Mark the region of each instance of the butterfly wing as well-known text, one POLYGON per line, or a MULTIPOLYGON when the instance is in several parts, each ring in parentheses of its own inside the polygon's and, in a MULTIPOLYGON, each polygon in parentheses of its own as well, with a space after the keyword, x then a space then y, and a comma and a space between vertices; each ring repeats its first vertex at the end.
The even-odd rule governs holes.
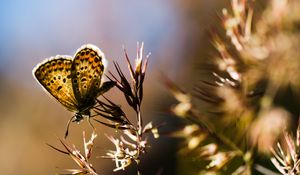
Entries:
POLYGON ((74 91, 75 97, 79 103, 80 108, 83 110, 94 104, 94 102, 100 88, 102 75, 104 71, 104 67, 103 62, 105 58, 103 52, 96 46, 89 44, 81 47, 75 54, 74 59, 72 65, 72 83, 74 91))
POLYGON ((48 92, 64 106, 69 110, 72 111, 77 111, 78 106, 77 101, 74 95, 71 78, 72 57, 68 56, 57 56, 49 59, 37 66, 33 71, 34 76, 35 76, 38 81, 44 88, 48 92))

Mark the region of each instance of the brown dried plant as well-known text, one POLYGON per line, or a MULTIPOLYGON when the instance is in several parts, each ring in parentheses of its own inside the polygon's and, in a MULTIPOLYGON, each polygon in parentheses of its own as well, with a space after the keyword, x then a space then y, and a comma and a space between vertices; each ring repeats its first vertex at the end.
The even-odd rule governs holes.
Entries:
POLYGON ((130 63, 128 55, 124 48, 125 57, 127 62, 128 68, 130 75, 130 79, 128 80, 123 73, 118 63, 114 63, 119 79, 113 73, 109 72, 110 76, 108 76, 109 79, 116 82, 116 86, 123 94, 128 104, 135 112, 136 116, 136 120, 135 124, 129 120, 126 114, 119 105, 118 105, 106 98, 106 102, 102 102, 98 100, 98 105, 94 107, 96 114, 108 120, 111 123, 108 123, 95 119, 94 120, 107 126, 121 131, 125 137, 121 136, 118 138, 114 138, 111 136, 107 136, 111 142, 115 145, 115 149, 108 152, 104 158, 112 159, 115 163, 116 167, 113 171, 123 170, 133 162, 139 163, 140 159, 140 156, 146 152, 147 147, 149 147, 147 140, 146 133, 152 132, 155 138, 159 137, 157 127, 153 126, 151 122, 145 125, 143 124, 143 120, 141 110, 142 101, 143 97, 143 84, 145 76, 148 60, 149 55, 147 55, 145 61, 143 58, 143 42, 140 47, 138 44, 137 56, 135 62, 135 68, 130 63))
MULTIPOLYGON (((265 174, 276 174, 262 165, 256 158, 260 156, 269 157, 270 149, 281 135, 289 126, 292 116, 285 106, 275 105, 275 97, 279 94, 281 89, 291 88, 296 95, 299 91, 300 65, 300 54, 298 50, 300 38, 298 27, 300 20, 299 6, 300 2, 295 0, 272 0, 264 1, 265 7, 262 12, 255 11, 255 2, 250 0, 231 0, 231 9, 224 8, 220 17, 225 33, 226 39, 216 31, 212 31, 212 42, 218 53, 212 61, 214 69, 210 77, 203 79, 195 87, 193 95, 182 90, 169 80, 165 81, 170 90, 179 103, 172 108, 173 113, 189 121, 184 129, 176 133, 186 140, 187 148, 183 149, 184 154, 193 152, 200 161, 206 162, 206 166, 199 170, 199 174, 254 174, 258 172, 265 174), (205 109, 194 102, 199 99, 209 104, 209 108, 205 109)), ((291 138, 286 136, 287 142, 291 143, 291 138)), ((293 159, 294 163, 289 165, 300 166, 293 159)), ((276 168, 282 167, 277 164, 276 168)))
POLYGON ((95 133, 92 133, 90 140, 86 141, 85 131, 84 133, 83 131, 84 152, 84 156, 80 151, 80 150, 75 147, 75 145, 70 145, 64 140, 59 139, 59 140, 65 149, 66 151, 59 149, 51 145, 49 145, 49 146, 58 151, 62 153, 70 156, 76 163, 80 168, 81 169, 64 169, 64 171, 67 172, 63 174, 68 175, 66 174, 71 175, 77 174, 76 175, 82 174, 93 175, 98 175, 93 167, 93 166, 89 161, 90 158, 92 154, 92 149, 94 145, 94 141, 97 136, 95 133))
POLYGON ((295 138, 290 134, 286 131, 283 136, 282 143, 278 142, 275 149, 272 148, 271 151, 274 156, 274 157, 271 158, 271 161, 281 174, 286 175, 295 175, 300 173, 300 151, 299 153, 300 147, 300 119, 298 122, 298 126, 296 134, 296 138, 295 138))

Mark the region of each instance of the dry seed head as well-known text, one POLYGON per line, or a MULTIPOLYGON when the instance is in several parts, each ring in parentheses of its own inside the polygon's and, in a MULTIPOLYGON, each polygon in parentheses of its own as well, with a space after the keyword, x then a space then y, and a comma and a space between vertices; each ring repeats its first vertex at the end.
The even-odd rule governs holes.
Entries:
POLYGON ((269 153, 270 146, 271 147, 272 147, 277 139, 289 125, 290 118, 290 114, 288 112, 281 108, 273 108, 268 111, 265 112, 254 121, 251 126, 250 131, 250 140, 253 145, 257 145, 258 146, 258 150, 264 153, 269 153))
POLYGON ((212 160, 211 161, 209 164, 206 168, 209 169, 213 168, 214 169, 218 170, 222 168, 227 162, 231 160, 234 155, 233 154, 229 152, 230 153, 226 152, 218 152, 218 153, 209 157, 208 156, 208 160, 212 160))

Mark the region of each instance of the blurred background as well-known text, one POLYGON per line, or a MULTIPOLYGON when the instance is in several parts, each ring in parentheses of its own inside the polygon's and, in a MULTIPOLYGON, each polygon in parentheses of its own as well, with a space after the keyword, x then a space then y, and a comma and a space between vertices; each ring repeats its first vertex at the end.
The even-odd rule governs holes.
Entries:
MULTIPOLYGON (((61 0, 46 1, 32 0, 0 1, 0 81, 0 154, 2 158, 0 160, 1 174, 53 174, 59 172, 57 168, 77 168, 75 163, 68 157, 55 151, 47 146, 46 143, 62 148, 56 137, 62 138, 65 131, 66 124, 72 114, 45 93, 42 88, 32 76, 32 69, 46 58, 59 54, 72 56, 81 45, 89 43, 95 44, 104 52, 109 63, 108 70, 113 70, 111 62, 116 60, 125 71, 126 69, 122 46, 125 46, 132 61, 136 57, 136 41, 145 42, 145 53, 151 52, 150 62, 146 79, 143 112, 146 121, 151 121, 155 123, 166 122, 166 126, 161 132, 167 132, 177 125, 175 119, 169 116, 168 111, 174 100, 164 86, 159 74, 163 73, 188 89, 193 86, 193 81, 198 76, 193 76, 199 61, 209 59, 209 55, 212 51, 208 36, 207 30, 220 22, 217 16, 221 9, 229 5, 229 1, 219 1, 167 0, 163 1, 159 0, 146 1, 134 0, 127 1, 117 0, 113 1, 95 0, 61 0)), ((142 161, 142 174, 176 174, 176 140, 163 136, 152 143, 152 147, 142 161)), ((114 163, 109 160, 104 160, 95 157, 104 154, 107 149, 114 147, 103 134, 112 132, 109 128, 97 125, 98 137, 92 162, 100 174, 133 174, 137 168, 133 166, 124 172, 112 173, 114 163)), ((69 141, 78 147, 82 146, 82 129, 90 133, 91 128, 84 122, 79 125, 71 125, 69 141)), ((109 97, 119 102, 127 107, 120 95, 111 93, 109 97)))

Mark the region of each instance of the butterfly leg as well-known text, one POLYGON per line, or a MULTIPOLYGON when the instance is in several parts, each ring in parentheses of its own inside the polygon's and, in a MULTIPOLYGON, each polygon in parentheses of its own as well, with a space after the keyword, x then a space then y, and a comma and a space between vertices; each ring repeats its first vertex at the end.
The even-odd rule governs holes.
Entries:
POLYGON ((75 115, 71 118, 70 119, 67 124, 65 135, 64 139, 65 138, 66 139, 68 135, 69 131, 69 127, 71 122, 72 122, 75 117, 76 119, 76 115, 75 115))
POLYGON ((87 119, 89 124, 93 129, 94 132, 96 129, 91 122, 91 120, 90 119, 94 116, 91 116, 90 112, 87 119))

